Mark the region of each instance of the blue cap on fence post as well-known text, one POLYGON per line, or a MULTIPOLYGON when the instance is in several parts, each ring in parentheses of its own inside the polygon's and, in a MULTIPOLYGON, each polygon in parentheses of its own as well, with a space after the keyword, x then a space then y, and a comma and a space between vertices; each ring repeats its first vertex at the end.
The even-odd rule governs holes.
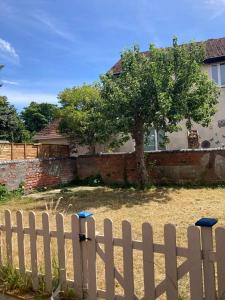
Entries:
POLYGON ((78 217, 81 218, 87 218, 93 215, 93 213, 85 211, 80 211, 82 212, 77 213, 78 217))
POLYGON ((195 226, 207 227, 211 227, 215 225, 218 221, 217 219, 213 218, 202 218, 198 220, 195 224, 195 226))

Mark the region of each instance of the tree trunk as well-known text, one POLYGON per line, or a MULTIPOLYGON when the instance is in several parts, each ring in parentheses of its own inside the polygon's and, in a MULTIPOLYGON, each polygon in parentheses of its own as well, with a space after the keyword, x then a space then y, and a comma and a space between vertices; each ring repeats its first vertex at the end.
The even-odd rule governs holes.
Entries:
POLYGON ((92 155, 96 154, 96 148, 95 144, 91 144, 93 145, 89 145, 89 154, 93 154, 92 155))
POLYGON ((148 175, 145 163, 144 150, 144 125, 142 121, 138 120, 136 123, 135 129, 134 131, 135 147, 136 161, 138 180, 138 184, 141 189, 144 189, 148 183, 148 175))

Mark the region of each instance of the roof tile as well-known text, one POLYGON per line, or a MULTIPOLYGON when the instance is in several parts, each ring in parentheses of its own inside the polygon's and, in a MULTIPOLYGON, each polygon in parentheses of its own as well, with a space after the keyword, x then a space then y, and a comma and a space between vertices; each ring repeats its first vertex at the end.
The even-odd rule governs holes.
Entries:
MULTIPOLYGON (((213 59, 222 57, 225 58, 225 37, 221 38, 215 39, 210 39, 204 42, 206 45, 206 56, 205 61, 206 63, 213 59)), ((111 69, 115 75, 121 72, 121 68, 120 59, 111 69)), ((149 55, 149 51, 146 51, 142 53, 145 55, 149 55)))

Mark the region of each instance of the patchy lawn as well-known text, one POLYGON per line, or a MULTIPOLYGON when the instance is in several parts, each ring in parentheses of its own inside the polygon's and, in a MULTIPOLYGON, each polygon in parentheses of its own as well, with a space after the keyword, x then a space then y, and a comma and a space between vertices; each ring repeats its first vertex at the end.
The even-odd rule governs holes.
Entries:
MULTIPOLYGON (((57 211, 65 212, 66 216, 65 223, 66 230, 70 230, 70 215, 81 210, 87 210, 93 212, 95 216, 97 230, 101 235, 103 226, 103 219, 108 218, 112 219, 114 226, 114 236, 121 237, 121 221, 126 219, 131 222, 133 229, 133 239, 141 239, 141 224, 147 221, 153 225, 154 237, 154 241, 159 243, 163 241, 163 226, 167 223, 174 223, 177 227, 177 244, 180 246, 186 246, 186 232, 187 226, 194 223, 201 217, 214 217, 219 219, 218 226, 225 226, 225 188, 156 188, 145 191, 139 191, 132 189, 113 189, 105 187, 76 187, 59 190, 55 190, 34 194, 24 197, 20 200, 7 202, 0 205, 1 218, 5 209, 10 209, 14 212, 18 209, 23 209, 25 214, 30 210, 37 212, 37 223, 39 228, 41 228, 41 222, 40 213, 47 208, 54 207, 50 210, 51 224, 53 230, 55 226, 54 209, 58 200, 57 211), (58 201, 61 196, 62 200, 58 201)), ((135 286, 138 296, 142 296, 142 276, 139 271, 142 267, 141 255, 135 250, 135 260, 134 264, 135 272, 135 286)), ((164 267, 163 256, 157 253, 155 262, 157 271, 156 279, 159 281, 163 279, 164 267)), ((116 266, 122 273, 122 254, 121 249, 116 249, 115 254, 116 266)), ((101 263, 98 264, 99 272, 98 280, 100 288, 104 288, 102 277, 104 277, 103 267, 101 263)), ((71 246, 68 241, 68 253, 67 257, 68 273, 70 277, 71 253, 71 246)), ((181 284, 185 294, 188 284, 187 277, 181 284)), ((42 254, 39 256, 40 266, 43 259, 42 254)), ((40 246, 40 253, 43 247, 40 246)))

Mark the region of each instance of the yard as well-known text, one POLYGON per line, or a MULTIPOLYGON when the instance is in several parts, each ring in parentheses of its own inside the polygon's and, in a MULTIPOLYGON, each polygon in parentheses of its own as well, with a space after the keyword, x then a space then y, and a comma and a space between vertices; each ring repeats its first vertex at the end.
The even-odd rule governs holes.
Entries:
MULTIPOLYGON (((131 222, 133 230, 133 239, 141 239, 141 224, 144 222, 149 222, 153 225, 154 237, 154 241, 159 243, 163 241, 163 226, 167 223, 172 223, 176 225, 177 229, 177 245, 182 246, 186 246, 186 230, 188 225, 193 224, 201 217, 213 217, 218 218, 218 226, 225 226, 225 197, 224 188, 153 188, 146 191, 138 191, 134 189, 115 189, 104 187, 87 187, 71 187, 61 190, 53 190, 34 194, 21 198, 19 203, 13 200, 0 205, 1 218, 5 209, 9 209, 14 213, 18 208, 23 210, 25 215, 28 211, 32 210, 37 213, 37 226, 41 229, 41 212, 47 208, 50 214, 51 224, 53 230, 55 226, 55 219, 54 215, 56 206, 58 211, 65 213, 65 228, 70 231, 70 215, 81 210, 86 210, 94 213, 96 221, 97 232, 101 235, 103 228, 103 219, 110 218, 114 224, 114 237, 121 237, 121 221, 126 219, 131 222)), ((134 261, 135 287, 137 295, 141 296, 143 287, 141 270, 142 266, 141 258, 137 250, 135 250, 134 261)), ((162 255, 156 253, 156 278, 159 283, 164 276, 164 263, 162 255)), ((104 289, 104 269, 99 260, 98 267, 98 286, 104 289)), ((122 274, 122 253, 121 249, 116 249, 115 254, 116 265, 122 274)), ((71 259, 71 246, 69 241, 67 247, 67 272, 69 277, 71 277, 70 269, 71 259)), ((185 293, 188 282, 186 277, 181 282, 183 292, 182 299, 190 298, 185 293)), ((40 245, 39 266, 43 263, 42 247, 40 245)), ((16 258, 16 247, 14 247, 15 256, 16 258)), ((53 253, 57 251, 52 249, 53 253)), ((27 261, 29 267, 29 259, 27 261)))

